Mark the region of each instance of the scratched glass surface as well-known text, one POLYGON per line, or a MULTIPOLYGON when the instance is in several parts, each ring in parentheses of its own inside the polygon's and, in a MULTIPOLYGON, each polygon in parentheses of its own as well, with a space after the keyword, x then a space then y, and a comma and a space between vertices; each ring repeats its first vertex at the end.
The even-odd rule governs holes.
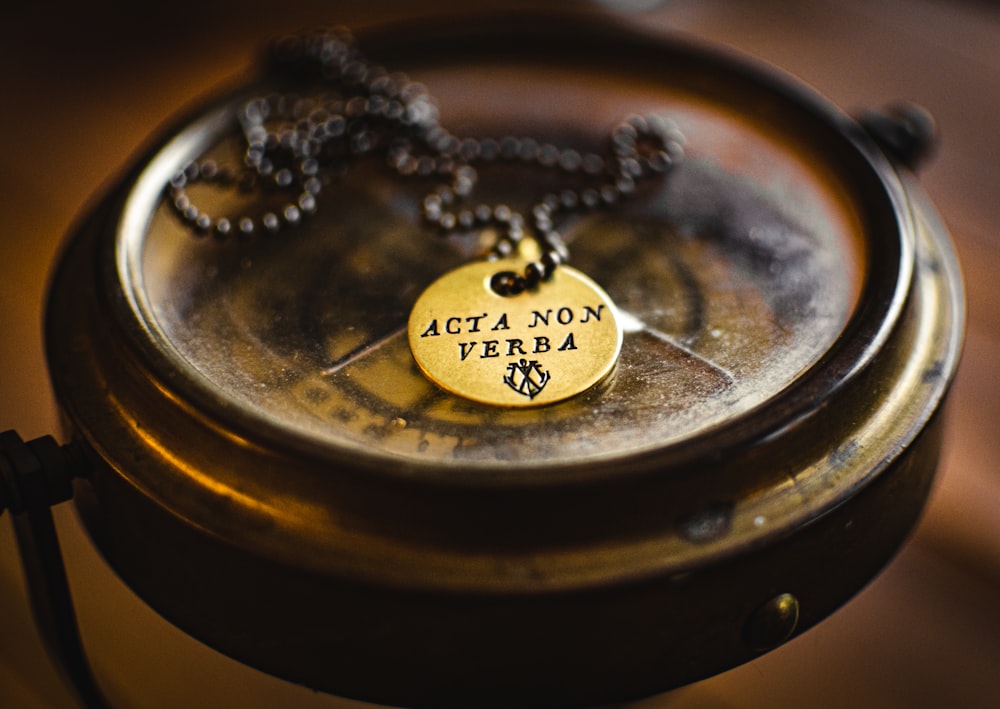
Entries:
MULTIPOLYGON (((372 157, 326 188, 316 215, 298 227, 245 243, 195 239, 158 199, 149 201, 144 226, 123 234, 121 250, 136 257, 132 286, 146 305, 139 317, 177 366, 220 398, 275 429, 377 455, 459 463, 468 471, 513 461, 529 467, 617 456, 681 441, 759 406, 813 365, 839 336, 859 298, 866 259, 863 228, 840 179, 803 140, 792 142, 771 126, 746 120, 725 103, 646 78, 590 68, 484 65, 410 70, 436 94, 443 124, 462 136, 526 135, 582 150, 604 151, 609 128, 629 113, 662 112, 675 120, 687 137, 687 160, 667 181, 652 180, 622 206, 571 218, 562 230, 572 250, 571 264, 601 284, 618 306, 625 333, 621 357, 612 375, 594 389, 559 404, 521 411, 476 404, 443 392, 419 373, 407 346, 406 322, 419 292, 445 271, 479 256, 489 235, 472 233, 444 238, 420 220, 419 207, 435 180, 399 177, 372 157)), ((481 169, 481 185, 470 204, 502 201, 525 213, 541 194, 574 181, 520 165, 506 164, 481 169)), ((203 187, 191 192, 212 214, 237 214, 255 197, 203 187)), ((238 164, 240 142, 228 133, 210 136, 210 154, 238 164)), ((191 127, 203 139, 206 126, 191 127)))

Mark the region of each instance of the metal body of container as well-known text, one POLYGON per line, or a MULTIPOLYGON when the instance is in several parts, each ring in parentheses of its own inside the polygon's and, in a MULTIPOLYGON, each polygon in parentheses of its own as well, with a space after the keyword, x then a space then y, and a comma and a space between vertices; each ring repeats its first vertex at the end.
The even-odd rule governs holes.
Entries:
MULTIPOLYGON (((492 22, 450 29, 375 32, 362 38, 367 54, 426 83, 439 100, 443 119, 459 134, 517 134, 590 148, 622 113, 660 111, 672 115, 688 138, 688 159, 666 183, 648 188, 621 209, 593 213, 571 225, 573 264, 601 283, 622 310, 626 333, 620 363, 609 381, 562 404, 516 412, 464 402, 437 390, 416 371, 400 329, 419 290, 473 253, 475 238, 437 239, 416 216, 427 183, 401 181, 373 160, 359 165, 297 232, 244 244, 195 241, 161 199, 169 176, 199 155, 237 156, 233 114, 243 99, 271 86, 248 87, 198 110, 166 134, 72 236, 53 282, 46 324, 50 369, 69 435, 87 451, 95 470, 74 496, 96 543, 121 577, 158 612, 195 637, 252 666, 324 691, 405 706, 546 706, 617 701, 669 689, 747 661, 827 616, 872 578, 898 547, 918 516, 935 470, 941 427, 939 408, 957 364, 963 321, 961 281, 949 240, 909 170, 889 161, 859 125, 790 80, 709 50, 564 19, 513 29, 492 22)), ((492 196, 513 201, 549 187, 516 165, 495 173, 492 196)), ((207 194, 222 205, 240 195, 207 194)))

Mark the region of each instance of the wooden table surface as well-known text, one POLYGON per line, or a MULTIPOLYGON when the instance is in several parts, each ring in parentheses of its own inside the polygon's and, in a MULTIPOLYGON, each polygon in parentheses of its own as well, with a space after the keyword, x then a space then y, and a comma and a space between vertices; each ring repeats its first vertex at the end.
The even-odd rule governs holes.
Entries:
MULTIPOLYGON (((926 513, 909 543, 881 576, 832 618, 756 662, 631 707, 662 708, 878 707, 903 709, 1000 706, 1000 390, 996 367, 1000 359, 1000 299, 994 296, 1000 263, 1000 8, 987 2, 934 2, 930 0, 834 1, 608 0, 597 5, 629 9, 626 20, 723 44, 799 76, 846 110, 879 106, 897 97, 914 100, 931 110, 941 127, 942 145, 921 179, 953 235, 965 272, 969 311, 965 356, 952 393, 943 461, 926 513)), ((340 22, 359 24, 416 11, 412 2, 244 2, 238 7, 207 0, 156 4, 40 2, 5 11, 0 30, 0 217, 0 428, 17 428, 26 439, 58 429, 43 359, 40 324, 47 276, 62 237, 83 209, 159 125, 192 99, 245 70, 262 40, 307 26, 340 22)), ((106 691, 117 707, 362 707, 356 702, 315 694, 250 670, 201 646, 164 622, 118 582, 85 537, 70 507, 63 504, 55 512, 86 642, 106 691)), ((10 526, 0 522, 0 707, 72 707, 72 701, 44 657, 28 609, 10 526)), ((418 3, 421 12, 448 7, 441 1, 418 3)))

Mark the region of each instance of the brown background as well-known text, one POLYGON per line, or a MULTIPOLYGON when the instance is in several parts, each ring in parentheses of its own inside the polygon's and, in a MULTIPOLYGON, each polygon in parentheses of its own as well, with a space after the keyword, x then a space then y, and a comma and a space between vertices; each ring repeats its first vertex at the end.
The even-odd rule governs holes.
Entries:
MULTIPOLYGON (((882 575, 835 616, 767 657, 703 682, 633 706, 646 708, 673 707, 983 707, 1000 705, 1000 449, 997 440, 1000 400, 996 369, 1000 356, 1000 300, 994 296, 1000 261, 1000 8, 988 3, 917 0, 772 1, 748 3, 716 0, 610 1, 591 6, 627 8, 626 20, 725 44, 794 73, 847 110, 877 106, 897 97, 915 100, 929 108, 940 122, 943 147, 921 178, 955 238, 967 279, 969 318, 964 360, 953 392, 944 460, 928 509, 912 540, 882 575)), ((306 26, 339 22, 360 24, 386 17, 447 9, 449 2, 369 2, 213 2, 60 4, 47 1, 5 10, 0 24, 0 425, 17 428, 26 438, 56 431, 57 421, 43 362, 40 325, 47 274, 61 240, 83 208, 160 125, 193 98, 247 69, 261 40, 306 26)), ((121 707, 361 707, 358 703, 313 694, 247 669, 200 646, 160 620, 114 578, 83 535, 70 507, 56 510, 88 650, 114 704, 121 707)), ((0 522, 0 707, 72 707, 72 702, 50 669, 31 623, 9 524, 0 522)))

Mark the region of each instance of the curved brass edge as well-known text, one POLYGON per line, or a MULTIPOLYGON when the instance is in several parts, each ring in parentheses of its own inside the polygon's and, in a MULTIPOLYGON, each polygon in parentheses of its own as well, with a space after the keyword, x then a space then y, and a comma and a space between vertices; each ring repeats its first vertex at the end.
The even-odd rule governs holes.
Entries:
MULTIPOLYGON (((578 461, 541 467, 504 465, 489 467, 466 462, 472 474, 458 476, 454 467, 443 473, 437 464, 373 452, 357 446, 344 450, 308 438, 257 415, 237 409, 198 377, 174 378, 163 391, 185 405, 208 425, 217 425, 238 441, 315 459, 317 465, 335 468, 346 474, 375 475, 393 479, 393 484, 441 485, 449 489, 461 485, 493 491, 514 487, 560 487, 602 483, 607 476, 658 476, 665 463, 675 468, 725 451, 734 454, 763 437, 782 435, 782 429, 800 424, 802 419, 823 415, 816 403, 864 368, 890 332, 905 301, 912 263, 912 225, 906 222, 906 198, 891 167, 864 131, 822 98, 771 69, 687 43, 674 45, 631 28, 605 26, 584 13, 570 23, 546 24, 523 28, 535 42, 532 51, 539 51, 538 39, 553 31, 564 42, 581 30, 636 52, 656 53, 689 64, 705 63, 711 72, 728 71, 745 80, 748 86, 775 96, 777 101, 794 106, 799 115, 815 122, 822 154, 849 173, 860 165, 865 184, 857 187, 855 196, 878 222, 865 225, 873 235, 872 249, 881 275, 877 280, 869 274, 866 290, 869 304, 854 314, 847 331, 830 352, 770 402, 667 449, 640 452, 627 461, 595 461, 590 465, 577 465, 578 461), (826 137, 843 150, 827 147, 826 137), (881 209, 868 210, 876 202, 881 209)), ((123 333, 162 380, 170 380, 172 364, 157 349, 160 345, 140 321, 145 305, 114 297, 111 310, 124 324, 123 333)), ((386 50, 388 55, 427 43, 412 32, 397 35, 401 28, 369 29, 378 51, 386 50), (393 44, 403 38, 402 48, 393 44)), ((476 41, 450 27, 436 29, 465 49, 482 52, 489 43, 476 41)), ((518 26, 509 22, 482 22, 476 27, 492 40, 518 26)), ((107 257, 101 270, 105 289, 123 286, 112 266, 117 260, 107 257)), ((225 112, 227 102, 216 97, 209 105, 213 112, 225 112)), ((178 134, 166 132, 160 147, 174 142, 178 134)), ((131 176, 133 182, 144 170, 136 169, 131 176)), ((441 47, 433 45, 435 56, 441 57, 441 47)), ((189 114, 203 120, 204 112, 189 114)), ((246 86, 229 97, 244 94, 246 86)), ((118 247, 106 245, 110 254, 118 247)), ((146 158, 158 157, 155 149, 146 158)), ((191 126, 180 122, 175 129, 191 126)), ((132 182, 121 183, 124 191, 132 182)))
POLYGON ((471 593, 419 592, 340 578, 319 577, 282 563, 252 555, 177 520, 113 476, 100 476, 77 496, 83 519, 122 578, 168 620, 217 650, 262 670, 322 691, 394 705, 440 707, 493 706, 579 706, 646 696, 698 680, 755 658, 761 651, 744 641, 744 628, 757 607, 778 593, 792 594, 800 606, 797 634, 826 617, 870 581, 903 542, 918 517, 934 475, 942 428, 938 415, 911 446, 864 489, 795 532, 735 558, 717 558, 697 570, 596 588, 546 593, 507 593, 498 588, 471 593))

